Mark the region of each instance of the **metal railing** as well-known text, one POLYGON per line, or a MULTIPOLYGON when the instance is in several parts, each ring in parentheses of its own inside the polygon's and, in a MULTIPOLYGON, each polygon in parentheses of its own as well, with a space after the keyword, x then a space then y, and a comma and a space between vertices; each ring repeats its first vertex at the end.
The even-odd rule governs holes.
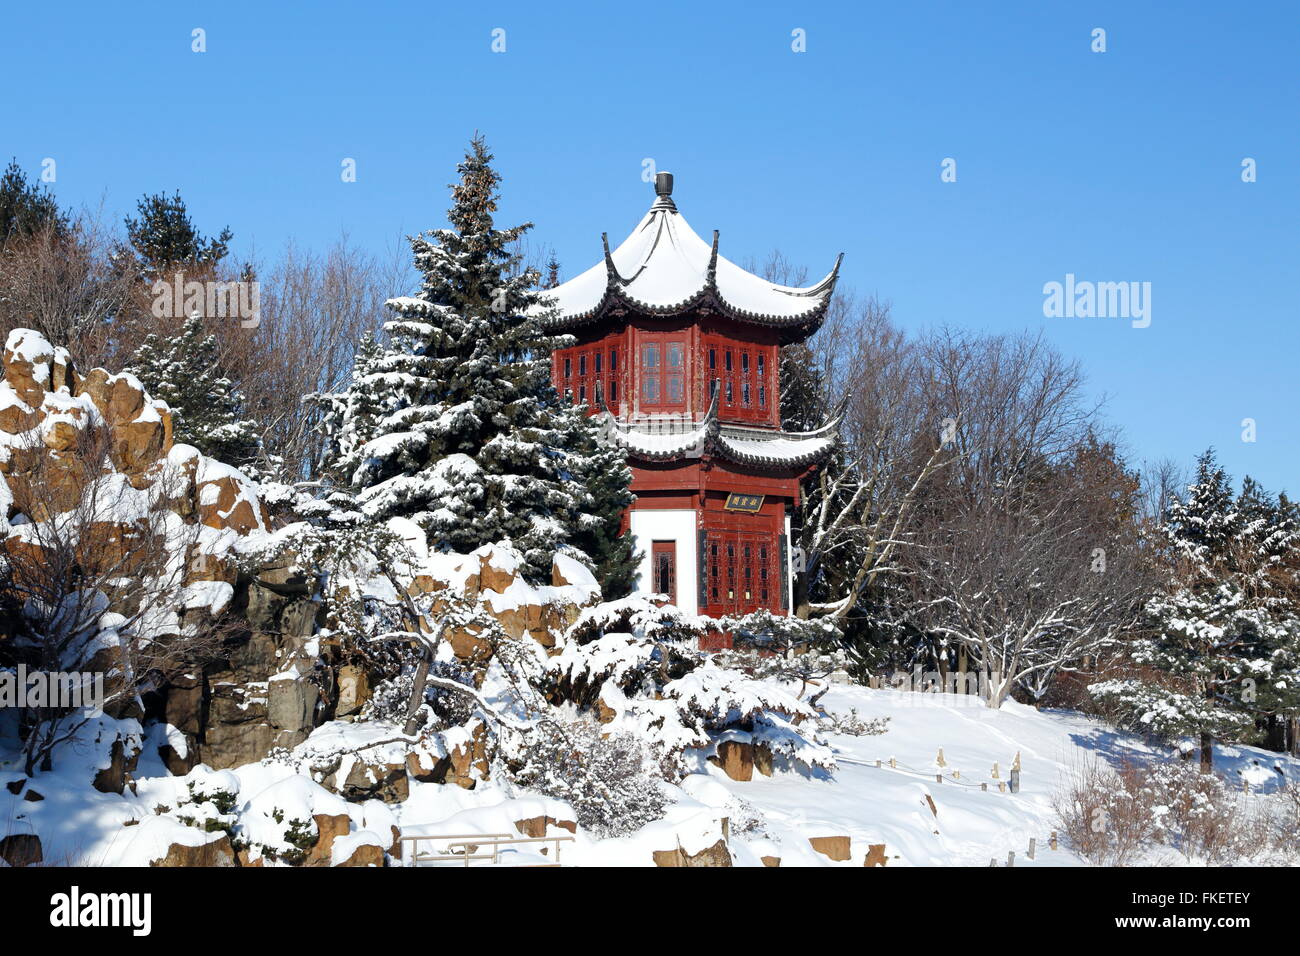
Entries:
POLYGON ((528 864, 534 866, 560 866, 561 843, 574 842, 574 836, 523 837, 513 834, 479 834, 446 834, 402 836, 404 863, 408 866, 432 865, 454 863, 469 867, 472 861, 488 861, 490 865, 501 865, 501 848, 539 844, 554 844, 554 855, 548 863, 528 864), (434 848, 421 853, 420 843, 441 844, 441 852, 434 848))

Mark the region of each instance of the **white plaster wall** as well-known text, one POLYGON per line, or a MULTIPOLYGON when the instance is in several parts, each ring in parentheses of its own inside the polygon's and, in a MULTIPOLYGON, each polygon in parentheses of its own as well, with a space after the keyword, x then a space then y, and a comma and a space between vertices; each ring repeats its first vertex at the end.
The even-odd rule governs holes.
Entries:
POLYGON ((647 594, 652 592, 651 555, 653 541, 676 541, 676 576, 677 605, 684 613, 698 614, 698 582, 697 559, 698 537, 696 511, 690 509, 678 510, 645 509, 632 511, 630 515, 630 530, 636 540, 635 547, 642 552, 634 593, 647 594))

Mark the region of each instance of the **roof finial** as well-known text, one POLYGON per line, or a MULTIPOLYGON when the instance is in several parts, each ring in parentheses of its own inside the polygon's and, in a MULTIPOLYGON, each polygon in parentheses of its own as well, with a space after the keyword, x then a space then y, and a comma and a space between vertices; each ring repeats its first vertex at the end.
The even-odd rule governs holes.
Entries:
POLYGON ((657 172, 655 178, 655 190, 657 196, 666 197, 670 197, 672 193, 673 189, 674 178, 672 172, 657 172))

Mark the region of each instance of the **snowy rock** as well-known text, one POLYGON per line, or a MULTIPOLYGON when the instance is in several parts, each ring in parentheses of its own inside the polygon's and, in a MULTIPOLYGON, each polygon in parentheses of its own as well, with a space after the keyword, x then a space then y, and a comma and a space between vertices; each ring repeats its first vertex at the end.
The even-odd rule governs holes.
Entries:
POLYGON ((872 844, 868 846, 868 851, 864 860, 864 867, 887 866, 886 848, 886 844, 872 844))
POLYGON ((227 834, 212 834, 212 839, 207 842, 197 844, 181 843, 172 843, 162 857, 149 862, 150 867, 232 867, 237 865, 234 851, 227 834))
POLYGON ((31 329, 13 329, 9 334, 0 361, 3 365, 5 379, 12 386, 19 397, 29 405, 39 406, 46 388, 52 384, 51 365, 54 359, 54 348, 41 334, 31 329))
POLYGON ((315 685, 306 680, 296 679, 294 674, 278 675, 268 682, 267 709, 269 722, 280 731, 299 732, 307 730, 312 726, 315 706, 319 693, 315 685))
POLYGON ((720 767, 732 780, 743 781, 752 780, 755 763, 754 754, 755 749, 747 734, 732 732, 728 738, 720 741, 717 745, 716 756, 710 757, 710 761, 720 767))
POLYGON ((851 837, 840 835, 826 836, 810 837, 809 842, 813 849, 819 853, 834 861, 848 861, 851 856, 851 837))
POLYGON ((385 849, 380 836, 368 831, 362 831, 335 840, 332 847, 331 865, 337 867, 382 867, 384 863, 385 849))
POLYGON ((42 847, 39 837, 35 834, 17 833, 0 838, 0 859, 10 866, 16 867, 34 865, 43 862, 42 847))
POLYGON ((548 835, 548 828, 553 827, 564 830, 572 834, 577 833, 577 825, 575 821, 570 819, 555 819, 545 815, 514 821, 514 826, 519 833, 527 837, 540 838, 548 835))
POLYGON ((719 839, 717 842, 694 853, 689 853, 679 845, 671 850, 653 852, 653 859, 656 867, 729 867, 733 866, 731 854, 724 839, 719 839))
POLYGON ((356 665, 345 665, 338 670, 338 696, 335 710, 336 716, 348 716, 357 713, 371 697, 372 692, 367 672, 364 668, 356 665))

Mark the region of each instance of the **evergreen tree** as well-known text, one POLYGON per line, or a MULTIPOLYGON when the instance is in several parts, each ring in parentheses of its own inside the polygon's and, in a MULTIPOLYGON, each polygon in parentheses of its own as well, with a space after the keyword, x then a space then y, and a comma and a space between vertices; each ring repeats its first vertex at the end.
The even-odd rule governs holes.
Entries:
POLYGON ((179 336, 173 338, 156 334, 148 336, 134 354, 127 370, 138 378, 152 397, 166 401, 172 411, 174 441, 193 445, 206 455, 236 466, 248 465, 259 452, 260 443, 255 423, 241 418, 243 403, 241 396, 230 380, 218 373, 218 350, 215 335, 205 335, 200 318, 193 317, 186 321, 179 336))
POLYGON ((59 208, 53 196, 48 190, 34 182, 30 182, 16 160, 12 160, 0 177, 0 249, 11 239, 33 235, 45 228, 53 228, 60 237, 65 236, 71 228, 67 217, 59 208))
POLYGON ((565 450, 567 475, 583 505, 570 544, 591 558, 594 572, 608 601, 632 594, 640 554, 634 552, 632 535, 621 532, 623 512, 635 500, 630 491, 632 476, 624 451, 606 437, 596 425, 600 419, 588 418, 584 406, 573 408, 562 402, 557 414, 556 432, 559 446, 565 450))
POLYGON ((227 226, 217 237, 207 237, 201 234, 193 224, 184 201, 178 191, 170 197, 163 193, 145 196, 137 204, 138 218, 126 217, 125 222, 129 243, 147 274, 155 274, 170 266, 185 264, 214 267, 226 257, 232 234, 227 226))
POLYGON ((1135 641, 1131 653, 1133 661, 1168 675, 1162 684, 1133 680, 1107 681, 1090 687, 1093 697, 1116 705, 1124 723, 1165 736, 1199 734, 1202 768, 1210 769, 1214 738, 1245 739, 1252 735, 1256 722, 1279 710, 1293 712, 1295 705, 1297 623, 1292 605, 1270 579, 1270 571, 1294 545, 1272 499, 1251 481, 1240 498, 1234 498, 1227 475, 1209 451, 1199 458, 1195 482, 1169 509, 1165 531, 1176 566, 1172 583, 1147 606, 1151 636, 1135 641))
POLYGON ((783 429, 793 431, 808 431, 823 426, 830 412, 825 377, 814 351, 808 344, 802 342, 783 346, 780 352, 779 383, 781 425, 783 429))
POLYGON ((617 579, 631 558, 617 534, 616 516, 627 499, 628 472, 615 466, 599 424, 562 403, 550 385, 550 351, 555 345, 543 332, 538 318, 546 309, 535 270, 523 270, 512 246, 532 224, 499 230, 494 223, 499 179, 484 141, 476 137, 460 166, 448 217, 451 227, 411 238, 416 267, 424 277, 417 293, 388 301, 395 317, 385 324, 387 339, 381 350, 365 342, 348 392, 314 398, 325 407, 332 448, 323 468, 354 494, 361 511, 374 522, 401 515, 423 528, 432 548, 462 552, 505 539, 525 555, 527 576, 538 581, 549 575, 552 553, 567 546, 586 553, 593 566, 617 579))
POLYGON ((378 423, 384 412, 380 389, 376 387, 376 380, 371 379, 385 353, 375 334, 368 330, 362 337, 354 356, 349 388, 340 393, 316 393, 305 397, 304 401, 316 408, 320 415, 320 425, 324 440, 320 462, 316 463, 317 475, 339 490, 352 487, 352 477, 364 462, 363 448, 374 435, 378 423))

